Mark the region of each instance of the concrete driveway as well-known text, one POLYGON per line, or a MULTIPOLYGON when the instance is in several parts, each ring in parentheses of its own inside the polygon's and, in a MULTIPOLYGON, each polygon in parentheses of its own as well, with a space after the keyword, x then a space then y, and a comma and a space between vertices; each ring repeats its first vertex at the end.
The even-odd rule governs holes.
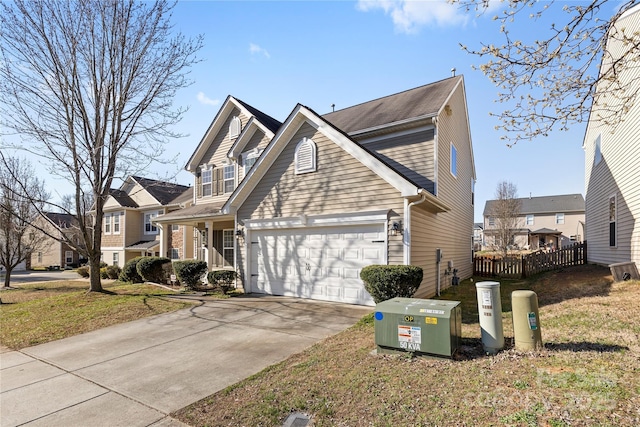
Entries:
POLYGON ((2 349, 0 356, 0 424, 4 427, 23 425, 34 426, 148 426, 163 427, 184 425, 167 416, 172 412, 237 382, 242 379, 307 348, 319 340, 345 330, 373 308, 272 296, 247 296, 225 300, 201 300, 195 307, 110 327, 89 333, 17 351, 2 349))

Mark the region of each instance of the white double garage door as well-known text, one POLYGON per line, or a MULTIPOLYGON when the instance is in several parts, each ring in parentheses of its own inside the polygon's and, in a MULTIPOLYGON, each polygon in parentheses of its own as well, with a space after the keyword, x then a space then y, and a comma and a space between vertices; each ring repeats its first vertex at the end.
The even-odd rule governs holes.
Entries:
POLYGON ((251 291, 276 295, 283 295, 363 305, 374 305, 372 298, 366 290, 360 277, 360 270, 367 265, 386 263, 386 236, 384 224, 320 227, 293 229, 252 230, 250 237, 250 259, 251 291))

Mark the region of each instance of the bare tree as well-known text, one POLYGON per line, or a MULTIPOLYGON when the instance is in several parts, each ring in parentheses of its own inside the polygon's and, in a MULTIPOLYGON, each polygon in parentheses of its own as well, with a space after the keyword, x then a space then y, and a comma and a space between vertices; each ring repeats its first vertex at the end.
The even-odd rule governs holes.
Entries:
POLYGON ((517 196, 517 188, 513 183, 506 181, 498 182, 495 193, 495 199, 489 202, 488 211, 493 223, 491 231, 495 235, 497 248, 502 252, 503 256, 507 255, 509 247, 513 244, 514 237, 521 224, 521 220, 519 216, 521 208, 521 203, 517 196))
POLYGON ((25 261, 30 257, 32 252, 36 252, 40 247, 42 240, 40 235, 34 232, 31 226, 38 218, 48 196, 44 188, 44 182, 36 177, 35 171, 27 161, 16 158, 5 158, 1 153, 2 163, 10 167, 0 167, 0 263, 6 274, 3 283, 0 287, 5 288, 9 287, 11 273, 19 264, 25 261))
POLYGON ((172 105, 176 91, 189 85, 188 70, 197 60, 195 55, 202 45, 202 38, 188 39, 174 31, 170 19, 175 3, 159 0, 153 2, 101 0, 89 1, 55 0, 2 2, 0 9, 0 113, 2 124, 22 140, 12 146, 36 153, 48 166, 51 174, 64 178, 75 187, 74 206, 91 271, 89 291, 102 291, 99 270, 104 202, 108 196, 114 177, 123 177, 144 169, 162 157, 164 144, 171 138, 178 137, 171 129, 181 118, 185 110, 172 105), (88 200, 94 201, 93 207, 86 204, 88 200))
MULTIPOLYGON (((480 48, 461 47, 466 51, 489 61, 477 67, 500 89, 497 100, 508 107, 502 113, 493 113, 501 122, 500 128, 508 133, 502 138, 515 142, 545 136, 554 129, 568 130, 571 125, 587 121, 593 104, 598 106, 597 114, 608 124, 618 123, 631 105, 638 101, 638 94, 628 83, 623 83, 617 77, 621 69, 640 66, 640 34, 627 31, 624 27, 614 25, 620 16, 640 2, 636 0, 623 2, 604 0, 559 3, 555 1, 510 0, 499 4, 503 7, 494 18, 499 24, 504 40, 502 44, 481 44, 480 48), (524 35, 518 35, 518 23, 527 18, 540 24, 530 40, 523 39, 524 35), (624 50, 614 58, 604 48, 607 41, 620 40, 624 50), (563 22, 548 22, 548 16, 554 12, 565 15, 563 22)), ((489 0, 449 0, 484 14, 489 8, 489 0)))

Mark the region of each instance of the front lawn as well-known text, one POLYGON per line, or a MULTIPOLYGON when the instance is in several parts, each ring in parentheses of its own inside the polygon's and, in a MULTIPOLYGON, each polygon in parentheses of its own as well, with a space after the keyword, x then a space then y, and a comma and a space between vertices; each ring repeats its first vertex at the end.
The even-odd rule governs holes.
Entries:
POLYGON ((88 283, 84 281, 61 281, 22 285, 17 288, 0 292, 0 343, 12 349, 18 349, 51 341, 121 323, 157 314, 176 310, 189 306, 189 302, 169 300, 161 297, 173 292, 154 286, 141 284, 122 284, 117 282, 103 285, 105 293, 87 292, 88 283))
POLYGON ((239 383, 172 414, 185 423, 195 426, 281 426, 290 414, 298 412, 310 415, 315 426, 584 426, 640 426, 640 282, 613 283, 607 268, 584 266, 541 275, 526 281, 501 281, 504 331, 508 348, 494 356, 484 356, 481 345, 474 283, 468 281, 442 294, 442 299, 463 301, 463 347, 455 360, 371 355, 375 347, 372 316, 367 316, 357 325, 239 383), (510 308, 510 292, 517 289, 533 289, 539 296, 542 332, 545 348, 540 351, 522 354, 512 348, 512 328, 510 308))

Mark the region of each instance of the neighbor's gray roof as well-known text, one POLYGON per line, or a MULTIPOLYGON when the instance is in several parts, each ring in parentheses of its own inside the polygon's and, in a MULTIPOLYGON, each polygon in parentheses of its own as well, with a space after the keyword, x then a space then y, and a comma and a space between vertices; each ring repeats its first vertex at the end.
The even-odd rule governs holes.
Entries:
POLYGON ((450 78, 384 97, 326 114, 322 117, 338 128, 347 133, 368 129, 416 118, 435 116, 442 106, 456 85, 461 80, 463 76, 456 76, 450 78))
POLYGON ((150 194, 163 205, 167 205, 168 204, 177 197, 183 194, 189 187, 183 185, 141 177, 135 176, 131 177, 137 182, 150 194))
POLYGON ((188 187, 183 193, 179 195, 174 199, 172 200, 170 204, 177 205, 175 204, 180 204, 189 202, 193 200, 193 189, 192 187, 188 187))
MULTIPOLYGON (((542 214, 546 213, 551 214, 556 213, 581 212, 585 212, 585 202, 582 194, 569 194, 565 195, 541 196, 540 197, 520 198, 518 199, 521 203, 520 215, 533 214, 542 214)), ((490 215, 492 207, 496 200, 488 200, 485 204, 483 215, 486 216, 490 215)))
POLYGON ((543 228, 533 231, 531 231, 530 234, 562 234, 562 232, 557 230, 553 230, 548 228, 543 228))
POLYGON ((113 189, 113 188, 109 190, 110 196, 114 198, 122 207, 126 207, 137 208, 138 204, 125 192, 119 189, 113 189))
POLYGON ((60 229, 67 228, 71 227, 73 225, 77 225, 78 222, 75 216, 70 214, 62 213, 47 212, 43 214, 51 221, 60 229))
POLYGON ((128 250, 147 250, 159 245, 161 243, 157 240, 153 240, 151 241, 142 241, 135 243, 132 245, 126 247, 125 249, 128 250))
POLYGON ((265 126, 272 132, 276 133, 282 123, 274 118, 259 110, 255 108, 243 101, 237 98, 234 98, 239 102, 265 126))

